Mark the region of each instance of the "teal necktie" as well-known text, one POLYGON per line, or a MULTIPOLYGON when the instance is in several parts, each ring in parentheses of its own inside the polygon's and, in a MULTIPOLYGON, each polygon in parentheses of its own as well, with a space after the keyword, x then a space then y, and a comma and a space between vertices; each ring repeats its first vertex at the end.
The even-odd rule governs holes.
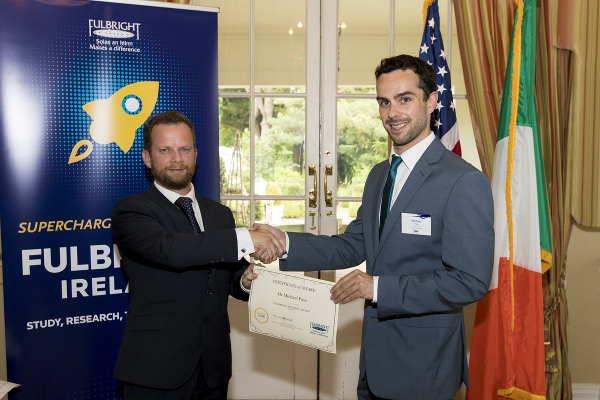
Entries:
POLYGON ((390 168, 384 188, 381 203, 380 220, 379 237, 381 237, 386 218, 389 213, 392 200, 393 191, 397 170, 402 161, 401 157, 396 155, 392 155, 392 160, 390 168))

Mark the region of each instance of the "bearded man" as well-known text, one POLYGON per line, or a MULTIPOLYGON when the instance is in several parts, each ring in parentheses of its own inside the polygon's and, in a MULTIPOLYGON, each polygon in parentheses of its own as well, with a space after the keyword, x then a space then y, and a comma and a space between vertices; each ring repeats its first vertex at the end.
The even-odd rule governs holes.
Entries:
POLYGON ((230 327, 227 305, 229 295, 247 302, 250 282, 257 277, 252 266, 242 257, 260 248, 267 263, 282 254, 277 241, 264 232, 249 232, 246 228, 236 229, 231 211, 224 205, 196 194, 191 180, 195 170, 197 153, 193 123, 181 112, 169 111, 150 117, 143 128, 144 149, 142 155, 145 165, 152 170, 155 180, 145 192, 125 198, 116 204, 112 213, 112 230, 122 258, 122 266, 128 278, 130 303, 114 375, 124 382, 125 400, 178 399, 226 399, 228 382, 232 373, 230 327))

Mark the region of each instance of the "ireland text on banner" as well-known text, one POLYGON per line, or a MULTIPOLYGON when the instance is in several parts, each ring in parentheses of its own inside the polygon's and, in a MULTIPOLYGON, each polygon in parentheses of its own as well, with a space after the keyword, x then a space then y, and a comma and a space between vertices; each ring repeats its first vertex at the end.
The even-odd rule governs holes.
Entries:
POLYGON ((425 0, 423 7, 425 23, 424 30, 418 57, 428 62, 433 67, 436 74, 436 82, 439 94, 436 109, 433 113, 434 125, 434 133, 440 139, 447 149, 461 156, 461 148, 459 140, 458 129, 455 106, 451 90, 452 88, 449 69, 446 58, 440 28, 440 23, 437 0, 425 0))
POLYGON ((517 6, 512 43, 505 82, 496 147, 492 185, 495 207, 495 230, 496 235, 494 271, 488 295, 478 303, 470 361, 470 389, 466 399, 479 400, 506 398, 524 400, 533 399, 538 400, 545 399, 544 341, 541 274, 550 267, 552 261, 548 207, 544 180, 534 88, 535 72, 536 4, 534 0, 516 0, 517 6))

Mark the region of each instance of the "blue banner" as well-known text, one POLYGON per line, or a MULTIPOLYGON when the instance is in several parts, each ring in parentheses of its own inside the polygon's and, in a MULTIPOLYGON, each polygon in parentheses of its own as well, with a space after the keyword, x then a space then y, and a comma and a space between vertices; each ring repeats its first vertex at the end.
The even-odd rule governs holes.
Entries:
POLYGON ((146 189, 153 178, 142 162, 142 124, 150 114, 179 109, 195 123, 199 156, 194 184, 200 195, 219 200, 217 62, 217 13, 141 1, 128 4, 77 0, 21 0, 3 2, 0 17, 0 145, 4 153, 0 160, 0 205, 8 380, 22 385, 13 399, 121 399, 122 391, 112 375, 128 306, 127 286, 112 238, 110 214, 115 201, 146 189))

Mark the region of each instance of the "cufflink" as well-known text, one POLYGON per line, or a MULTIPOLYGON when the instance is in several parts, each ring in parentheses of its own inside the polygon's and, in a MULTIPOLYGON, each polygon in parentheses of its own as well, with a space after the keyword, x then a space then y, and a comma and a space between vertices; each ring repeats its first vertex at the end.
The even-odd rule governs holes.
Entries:
POLYGON ((246 253, 246 249, 244 248, 241 249, 242 253, 246 253))

